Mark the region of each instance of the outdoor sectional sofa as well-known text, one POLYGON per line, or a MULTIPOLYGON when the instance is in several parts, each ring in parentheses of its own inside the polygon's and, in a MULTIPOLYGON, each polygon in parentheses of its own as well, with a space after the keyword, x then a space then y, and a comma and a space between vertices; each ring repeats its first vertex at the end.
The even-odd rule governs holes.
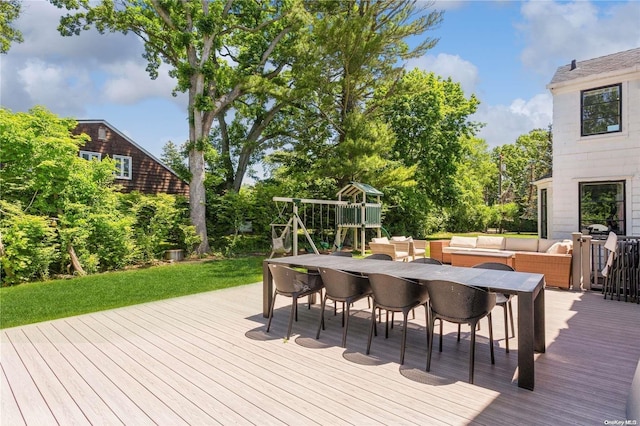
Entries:
POLYGON ((444 263, 456 266, 468 266, 485 261, 496 261, 508 264, 517 271, 545 274, 546 285, 569 289, 570 283, 572 256, 572 242, 568 240, 556 240, 491 236, 466 237, 454 236, 449 240, 436 240, 430 242, 430 256, 444 263))

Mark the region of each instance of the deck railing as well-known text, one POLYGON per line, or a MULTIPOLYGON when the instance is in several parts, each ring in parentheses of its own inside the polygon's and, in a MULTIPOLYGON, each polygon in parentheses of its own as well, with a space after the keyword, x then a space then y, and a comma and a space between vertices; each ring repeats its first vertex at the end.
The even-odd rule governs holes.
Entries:
POLYGON ((618 242, 613 264, 607 274, 610 285, 605 289, 605 278, 602 273, 609 257, 609 251, 604 246, 607 235, 586 235, 578 232, 572 234, 573 245, 572 286, 573 290, 591 290, 606 291, 608 296, 640 303, 640 236, 618 236, 618 242))

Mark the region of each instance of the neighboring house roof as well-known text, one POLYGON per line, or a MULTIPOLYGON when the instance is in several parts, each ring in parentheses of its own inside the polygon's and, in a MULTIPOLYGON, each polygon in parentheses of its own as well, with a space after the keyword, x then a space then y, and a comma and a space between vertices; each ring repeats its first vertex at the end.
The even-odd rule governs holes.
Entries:
POLYGON ((558 84, 573 80, 606 73, 635 68, 640 71, 640 48, 633 49, 604 56, 583 61, 574 61, 570 64, 559 67, 553 77, 548 87, 554 86, 558 84))
POLYGON ((77 119, 76 121, 79 123, 94 124, 102 124, 136 147, 171 173, 182 180, 177 173, 141 146, 134 141, 105 120, 101 119, 77 119))

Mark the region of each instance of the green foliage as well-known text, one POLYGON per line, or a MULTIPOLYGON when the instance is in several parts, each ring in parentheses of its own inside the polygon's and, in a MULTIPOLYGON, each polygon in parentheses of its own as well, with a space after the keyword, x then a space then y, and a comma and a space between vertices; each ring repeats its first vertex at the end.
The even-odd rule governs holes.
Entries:
POLYGON ((519 136, 514 144, 507 144, 494 149, 493 154, 494 161, 497 165, 501 154, 503 167, 502 180, 503 201, 515 202, 518 207, 518 213, 514 216, 524 220, 535 221, 537 217, 537 191, 532 182, 550 174, 552 169, 552 136, 550 130, 534 129, 527 134, 519 136))
POLYGON ((30 215, 24 213, 20 204, 0 200, 0 273, 3 285, 12 285, 35 279, 43 279, 49 277, 49 266, 56 261, 58 255, 55 229, 50 220, 43 216, 30 215))
POLYGON ((14 284, 28 280, 45 278, 50 274, 90 273, 118 269, 135 262, 150 261, 161 257, 165 248, 181 248, 189 252, 201 241, 188 221, 186 201, 180 197, 166 195, 148 196, 137 194, 122 194, 114 184, 114 164, 112 160, 86 161, 78 156, 79 147, 86 138, 71 135, 76 122, 59 118, 42 108, 35 108, 29 113, 14 113, 0 108, 0 185, 3 201, 0 234, 3 244, 2 261, 2 284, 14 284))
POLYGON ((12 25, 14 21, 18 18, 21 12, 21 8, 22 4, 20 0, 4 0, 0 2, 0 54, 5 54, 9 51, 11 44, 15 42, 19 43, 23 42, 23 37, 21 32, 12 25))
POLYGON ((457 195, 453 203, 445 207, 448 213, 446 229, 455 232, 462 232, 486 230, 491 220, 491 210, 487 202, 488 196, 486 188, 492 184, 497 178, 497 168, 493 163, 488 151, 486 141, 475 138, 462 138, 460 142, 463 148, 461 160, 457 165, 456 175, 452 177, 454 181, 454 190, 457 195))
POLYGON ((61 208, 63 201, 59 195, 68 187, 70 176, 81 159, 77 158, 78 148, 86 141, 86 136, 72 136, 71 131, 77 125, 74 120, 60 119, 42 107, 36 107, 27 113, 14 113, 4 108, 0 108, 0 162, 3 166, 0 170, 3 198, 20 201, 26 211, 38 214, 53 215, 61 208), (71 159, 76 157, 77 161, 71 159))
POLYGON ((184 249, 188 254, 194 250, 194 246, 199 240, 195 235, 193 227, 189 225, 184 206, 180 206, 178 198, 167 194, 145 195, 135 192, 128 194, 122 194, 122 201, 123 209, 130 218, 131 222, 132 235, 136 245, 128 249, 133 251, 135 247, 135 261, 150 261, 154 259, 162 258, 164 251, 168 249, 184 249))
POLYGON ((384 110, 385 116, 396 136, 393 152, 394 158, 401 160, 404 164, 416 167, 416 179, 420 182, 419 189, 431 202, 444 206, 453 203, 459 195, 455 183, 457 169, 463 157, 465 148, 463 138, 474 134, 478 127, 476 123, 471 122, 467 119, 477 110, 478 100, 472 95, 466 99, 459 83, 454 83, 451 79, 443 80, 432 73, 427 73, 417 68, 403 76, 399 84, 392 86, 397 92, 389 97, 387 86, 379 92, 379 97, 388 97, 384 110))
POLYGON ((187 157, 188 151, 184 145, 180 147, 176 146, 173 142, 169 141, 163 146, 163 152, 161 156, 162 162, 174 171, 182 179, 188 183, 191 179, 191 174, 185 160, 187 157))

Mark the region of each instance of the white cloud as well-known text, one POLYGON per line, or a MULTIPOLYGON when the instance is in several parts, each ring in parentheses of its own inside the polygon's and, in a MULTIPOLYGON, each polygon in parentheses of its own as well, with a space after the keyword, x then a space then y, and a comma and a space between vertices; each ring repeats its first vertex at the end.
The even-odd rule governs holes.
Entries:
POLYGON ((515 26, 523 35, 527 45, 522 52, 521 59, 525 66, 545 75, 552 75, 557 67, 569 63, 572 59, 583 60, 634 48, 640 45, 640 2, 633 0, 625 2, 601 2, 579 1, 570 2, 540 1, 528 1, 522 5, 521 10, 523 21, 515 26))
POLYGON ((494 106, 481 104, 477 113, 472 116, 470 120, 486 123, 485 127, 479 132, 477 136, 486 140, 489 146, 493 147, 505 144, 513 144, 519 136, 529 133, 532 129, 541 128, 546 129, 552 121, 552 98, 550 94, 545 93, 536 95, 529 100, 515 99, 509 106, 499 105, 494 106))
POLYGON ((108 77, 102 88, 104 100, 120 104, 132 104, 151 97, 160 97, 168 99, 172 99, 171 93, 175 86, 175 80, 168 75, 169 66, 163 65, 159 70, 159 74, 157 80, 151 80, 145 69, 145 65, 137 61, 130 60, 123 63, 115 63, 107 65, 101 68, 108 73, 108 77))
POLYGON ((458 82, 467 96, 476 92, 478 81, 478 70, 476 66, 457 55, 455 55, 441 53, 436 56, 430 55, 425 55, 421 57, 410 60, 407 64, 408 69, 418 68, 446 78, 450 77, 454 82, 458 82))
POLYGON ((22 67, 17 70, 17 79, 27 97, 32 100, 37 100, 36 104, 45 105, 49 110, 64 111, 69 115, 83 110, 83 106, 92 95, 91 80, 87 72, 81 71, 71 71, 67 68, 35 59, 31 59, 26 61, 22 67))
POLYGON ((84 31, 79 36, 63 37, 56 31, 60 16, 65 13, 46 1, 24 2, 22 15, 15 25, 23 32, 24 43, 13 45, 8 54, 3 56, 1 86, 2 105, 15 111, 24 111, 36 105, 43 105, 58 115, 82 117, 90 107, 110 102, 122 105, 159 97, 172 100, 181 106, 186 106, 185 97, 172 98, 171 93, 176 84, 168 75, 166 66, 161 67, 157 80, 151 80, 145 69, 147 64, 142 57, 143 43, 133 34, 126 35, 115 33, 99 34, 96 30, 84 31))

